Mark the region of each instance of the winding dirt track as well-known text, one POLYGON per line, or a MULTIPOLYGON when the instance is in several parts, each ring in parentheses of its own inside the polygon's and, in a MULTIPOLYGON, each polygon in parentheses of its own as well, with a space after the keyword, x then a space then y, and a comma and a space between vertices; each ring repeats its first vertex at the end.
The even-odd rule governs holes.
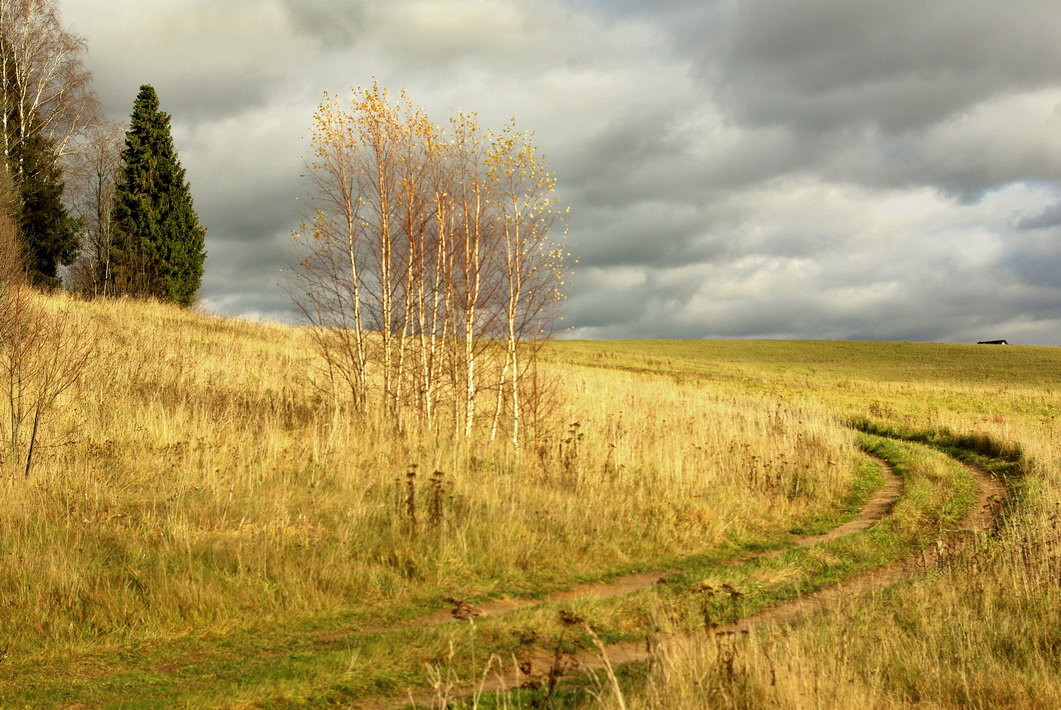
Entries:
MULTIPOLYGON (((979 483, 978 500, 960 524, 958 531, 926 550, 883 568, 879 568, 824 589, 783 602, 733 623, 690 634, 686 638, 705 638, 710 635, 739 633, 766 624, 787 622, 826 608, 844 598, 884 588, 944 563, 970 544, 977 535, 997 529, 999 509, 1007 491, 996 478, 978 468, 966 465, 979 483)), ((572 601, 578 599, 603 599, 644 589, 659 581, 661 573, 645 573, 618 578, 604 583, 585 585, 551 595, 543 600, 504 600, 483 605, 480 616, 492 616, 550 601, 572 601)), ((842 538, 869 527, 887 514, 902 492, 902 483, 885 460, 877 458, 886 479, 885 485, 874 494, 856 518, 823 535, 794 537, 794 547, 803 548, 842 538)), ((630 642, 607 645, 598 650, 579 653, 568 660, 566 675, 590 672, 625 663, 649 661, 664 638, 643 642, 630 642)), ((451 699, 515 689, 548 673, 553 660, 542 658, 519 670, 495 673, 468 687, 451 689, 446 695, 451 699)), ((438 697, 436 691, 421 689, 409 692, 404 698, 375 699, 351 706, 365 710, 378 710, 430 704, 438 697)), ((410 621, 409 626, 443 623, 460 616, 459 604, 446 620, 441 612, 410 621)), ((748 555, 740 559, 783 555, 784 549, 748 555)))
MULTIPOLYGON (((996 478, 978 468, 966 465, 979 484, 978 500, 960 524, 957 532, 924 551, 887 566, 879 568, 824 589, 783 602, 733 623, 690 634, 691 638, 737 633, 770 623, 784 623, 825 608, 844 598, 884 588, 944 563, 967 546, 977 535, 997 529, 999 509, 1007 491, 996 478)), ((544 603, 610 598, 642 590, 657 584, 668 572, 652 572, 624 576, 605 582, 584 585, 552 594, 541 600, 508 599, 491 602, 477 608, 458 602, 452 611, 434 613, 382 631, 447 623, 470 618, 494 616, 544 603)), ((822 535, 794 536, 790 548, 746 555, 740 561, 761 557, 775 557, 792 548, 805 548, 846 537, 867 528, 887 515, 902 492, 902 482, 886 461, 875 457, 885 477, 885 485, 876 491, 854 519, 822 535)), ((655 654, 657 645, 667 638, 649 641, 612 644, 595 651, 585 651, 567 659, 567 675, 602 670, 605 666, 647 661, 655 654)), ((451 699, 517 688, 548 673, 555 659, 540 658, 512 672, 498 672, 469 687, 451 689, 446 695, 451 699)), ((353 705, 364 710, 405 707, 411 704, 428 705, 438 696, 434 690, 422 689, 408 693, 404 698, 372 699, 353 705)))
MULTIPOLYGON (((488 618, 549 603, 565 603, 590 600, 602 600, 627 595, 653 587, 675 570, 657 570, 624 575, 604 581, 580 585, 535 599, 523 598, 504 598, 473 606, 456 599, 453 608, 445 609, 391 626, 368 627, 359 630, 353 635, 363 635, 467 621, 472 618, 488 618)), ((903 490, 902 482, 885 460, 871 456, 879 464, 885 479, 885 484, 874 492, 856 517, 822 535, 792 535, 790 547, 743 555, 726 564, 734 564, 757 558, 777 557, 792 549, 805 548, 839 539, 868 528, 888 514, 903 490)))
MULTIPOLYGON (((926 550, 887 566, 879 568, 824 589, 783 602, 733 623, 719 626, 710 631, 699 632, 693 636, 700 636, 737 633, 770 623, 785 623, 826 608, 843 598, 885 588, 901 580, 912 577, 928 569, 940 566, 971 544, 978 534, 993 532, 997 527, 1000 506, 1006 495, 1006 489, 997 479, 981 469, 964 464, 976 478, 980 488, 977 502, 959 525, 958 532, 926 550)), ((647 660, 656 652, 652 645, 640 642, 609 645, 604 648, 607 662, 613 665, 647 660)), ((585 671, 605 668, 605 657, 599 651, 582 653, 574 657, 572 667, 585 671)), ((484 687, 482 691, 489 692, 516 687, 526 681, 507 677, 497 677, 493 687, 484 687)), ((532 673, 544 670, 538 667, 532 673)))

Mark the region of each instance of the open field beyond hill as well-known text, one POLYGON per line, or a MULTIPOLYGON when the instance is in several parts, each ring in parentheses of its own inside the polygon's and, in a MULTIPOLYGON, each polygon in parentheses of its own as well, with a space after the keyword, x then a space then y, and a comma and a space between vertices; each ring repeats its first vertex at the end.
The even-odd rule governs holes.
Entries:
POLYGON ((711 642, 680 640, 665 649, 645 686, 626 705, 636 707, 898 707, 921 703, 939 707, 1052 707, 1061 704, 1058 670, 1061 665, 1061 448, 1061 351, 1057 348, 906 343, 751 341, 719 342, 634 341, 558 343, 554 357, 565 362, 671 377, 675 383, 728 392, 770 392, 788 402, 823 405, 847 420, 902 437, 929 442, 972 461, 965 451, 978 448, 1020 462, 1020 476, 1008 479, 1013 491, 998 536, 963 554, 939 571, 867 598, 859 597, 835 606, 786 632, 711 642))
POLYGON ((470 441, 427 431, 396 434, 386 417, 354 422, 321 394, 311 340, 298 328, 223 320, 159 305, 103 301, 70 304, 72 317, 95 325, 100 337, 91 369, 46 426, 43 453, 30 478, 6 475, 0 521, 1 705, 8 707, 400 707, 402 697, 479 706, 696 707, 1048 707, 1061 705, 1061 348, 834 342, 559 342, 545 353, 560 386, 559 410, 519 455, 485 434, 470 441), (837 583, 850 585, 814 613, 778 618, 745 635, 711 632, 837 583), (993 471, 1009 490, 997 534, 971 533, 973 544, 958 545, 953 535, 983 508, 982 470, 993 471), (571 660, 654 643, 653 662, 601 670, 592 681, 565 670, 571 660), (463 691, 522 666, 535 683, 519 692, 468 696, 463 691), (898 564, 895 584, 854 585, 898 564), (895 470, 894 494, 872 504, 895 470))

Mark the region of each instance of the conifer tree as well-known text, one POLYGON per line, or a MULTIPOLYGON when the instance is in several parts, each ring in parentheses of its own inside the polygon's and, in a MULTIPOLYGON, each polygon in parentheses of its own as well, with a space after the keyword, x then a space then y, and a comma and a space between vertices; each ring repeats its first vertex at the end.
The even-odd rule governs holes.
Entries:
POLYGON ((69 214, 63 203, 64 186, 60 167, 51 141, 38 134, 26 139, 17 152, 22 169, 17 181, 20 202, 17 214, 20 235, 28 277, 34 285, 52 288, 59 287, 58 265, 70 265, 79 253, 80 221, 69 214))
POLYGON ((59 161, 69 154, 77 138, 95 119, 96 101, 91 89, 91 76, 82 63, 86 41, 63 28, 57 0, 0 0, 0 161, 10 177, 13 203, 10 214, 16 229, 20 255, 31 284, 53 288, 59 285, 58 266, 70 264, 78 252, 79 221, 72 218, 63 204, 64 176, 59 161))
POLYGON ((151 297, 185 306, 193 305, 203 275, 205 232, 195 212, 189 186, 174 147, 170 131, 170 116, 160 110, 158 97, 152 86, 143 85, 135 102, 126 139, 115 195, 111 256, 115 293, 151 297))

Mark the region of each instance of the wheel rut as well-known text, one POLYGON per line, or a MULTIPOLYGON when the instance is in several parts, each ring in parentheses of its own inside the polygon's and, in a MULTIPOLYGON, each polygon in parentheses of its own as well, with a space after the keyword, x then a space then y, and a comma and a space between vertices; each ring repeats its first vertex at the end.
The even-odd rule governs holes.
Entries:
MULTIPOLYGON (((980 534, 993 532, 997 528, 1000 507, 1006 496, 1006 489, 995 477, 976 467, 964 464, 976 479, 979 489, 976 503, 959 524, 958 531, 925 550, 890 565, 872 570, 829 587, 782 602, 732 623, 693 633, 640 641, 602 645, 594 651, 583 651, 567 658, 564 677, 601 670, 617 665, 647 661, 655 655, 660 644, 676 638, 695 638, 742 633, 761 626, 789 622, 828 607, 845 598, 884 588, 943 564, 968 546, 980 534)), ((873 456, 882 468, 886 484, 876 491, 855 518, 824 534, 793 537, 793 547, 741 556, 737 561, 781 555, 791 549, 805 548, 844 538, 867 528, 887 515, 902 493, 902 482, 885 460, 873 456)), ((626 576, 599 583, 579 586, 538 600, 500 600, 483 605, 479 616, 493 616, 543 603, 609 598, 642 590, 657 584, 667 571, 626 576)), ((511 690, 548 676, 555 664, 555 658, 532 658, 512 673, 498 672, 484 677, 472 687, 453 689, 448 696, 452 698, 511 690)), ((364 710, 380 710, 430 704, 438 697, 434 690, 420 689, 400 698, 367 700, 350 706, 364 710)), ((461 611, 458 603, 445 620, 442 612, 420 617, 399 628, 460 621, 461 611)))
MULTIPOLYGON (((539 598, 516 598, 506 597, 475 605, 459 600, 451 600, 451 607, 389 626, 368 627, 358 630, 355 635, 364 635, 468 621, 472 619, 489 618, 550 603, 567 603, 610 599, 646 590, 666 580, 676 570, 657 570, 628 574, 601 581, 578 585, 568 589, 554 592, 539 598)), ((752 559, 778 557, 793 549, 802 549, 829 542, 854 534, 869 527, 887 515, 902 493, 903 487, 902 481, 883 458, 870 456, 880 466, 885 483, 873 493, 856 516, 843 524, 822 534, 790 536, 790 547, 742 555, 722 564, 738 564, 752 559)))
MULTIPOLYGON (((939 541, 928 549, 887 566, 875 569, 832 586, 788 600, 737 621, 695 634, 699 636, 740 633, 767 624, 788 622, 826 608, 844 598, 882 589, 941 565, 969 546, 978 534, 992 532, 997 528, 999 507, 1007 495, 1004 487, 997 479, 981 469, 963 464, 976 477, 979 487, 977 502, 961 522, 956 533, 939 541)), ((608 663, 613 665, 648 660, 655 650, 654 645, 641 642, 616 644, 604 647, 608 663)), ((585 671, 605 667, 605 660, 599 652, 578 654, 573 660, 573 666, 585 671)), ((499 685, 498 690, 512 686, 499 685)))

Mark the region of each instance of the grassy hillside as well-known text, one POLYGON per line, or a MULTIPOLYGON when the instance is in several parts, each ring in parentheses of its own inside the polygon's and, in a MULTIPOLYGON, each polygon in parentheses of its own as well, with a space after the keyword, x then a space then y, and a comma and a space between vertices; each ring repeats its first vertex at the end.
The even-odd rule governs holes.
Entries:
MULTIPOLYGON (((317 355, 297 328, 230 321, 158 305, 124 302, 67 303, 50 300, 99 334, 92 366, 78 386, 66 394, 45 432, 45 448, 31 477, 8 476, 3 482, 6 504, 0 512, 0 547, 12 562, 0 568, 0 613, 10 672, 0 680, 0 700, 48 703, 47 679, 54 679, 54 692, 109 698, 91 679, 68 689, 86 662, 141 672, 135 648, 152 643, 140 660, 150 669, 159 644, 205 638, 210 651, 236 637, 253 647, 256 636, 275 653, 297 645, 303 631, 372 627, 444 608, 443 597, 478 600, 509 595, 526 596, 635 569, 653 569, 692 555, 771 538, 831 516, 846 502, 860 458, 850 438, 828 413, 768 397, 676 390, 667 382, 647 383, 628 373, 565 371, 562 410, 520 457, 484 435, 469 442, 439 434, 397 435, 385 417, 356 422, 331 406, 316 377, 317 355)), ((412 660, 379 681, 423 671, 421 662, 412 660)), ((257 692, 254 676, 235 680, 252 698, 257 692)))
MULTIPOLYGON (((788 546, 790 532, 824 530, 854 514, 875 483, 876 468, 860 451, 848 421, 855 416, 908 432, 942 428, 1020 442, 1029 462, 1022 506, 978 563, 992 597, 975 596, 964 576, 931 578, 869 608, 897 654, 910 645, 946 659, 923 673, 873 671, 867 652, 844 656, 846 681, 899 705, 922 697, 945 705, 960 703, 946 675, 1000 688, 1006 673, 1023 698, 1045 698, 1057 685, 1033 675, 1057 666, 1056 582, 1041 576, 1055 562, 1061 403, 1061 350, 1046 348, 833 343, 555 343, 548 355, 562 394, 556 414, 519 455, 484 432, 470 441, 440 432, 398 433, 385 415, 356 420, 330 403, 309 339, 298 328, 231 321, 159 305, 125 302, 68 303, 59 296, 46 301, 94 330, 98 341, 90 370, 62 399, 43 432, 46 446, 31 477, 6 476, 0 520, 0 627, 6 654, 0 679, 0 704, 7 706, 271 706, 347 702, 429 684, 441 672, 465 676, 513 654, 527 634, 565 639, 553 604, 469 625, 419 628, 411 621, 460 601, 532 600, 554 591, 643 569, 697 580, 748 550, 788 546), (1015 676, 1000 659, 1005 643, 1039 654, 1015 676), (992 614, 992 645, 965 627, 975 613, 992 614), (982 642, 987 650, 966 659, 962 644, 982 642), (916 632, 897 610, 931 626, 916 632), (1019 606, 1003 601, 1019 585, 1019 606), (1015 633, 1032 624, 1039 635, 1015 633)), ((862 542, 796 557, 784 568, 757 563, 733 567, 734 582, 745 574, 748 609, 886 562, 929 542, 965 506, 961 466, 908 450, 908 489, 922 492, 862 542)), ((665 589, 575 608, 607 640, 642 638, 654 625, 689 624, 689 600, 669 599, 665 589)), ((717 661, 693 647, 668 656, 667 673, 653 675, 628 702, 687 708, 692 680, 717 661)), ((833 620, 790 637, 805 676, 833 683, 834 667, 814 643, 855 645, 857 626, 833 620)), ((737 706, 756 702, 727 686, 737 706)), ((750 690, 766 676, 741 675, 750 690)))

